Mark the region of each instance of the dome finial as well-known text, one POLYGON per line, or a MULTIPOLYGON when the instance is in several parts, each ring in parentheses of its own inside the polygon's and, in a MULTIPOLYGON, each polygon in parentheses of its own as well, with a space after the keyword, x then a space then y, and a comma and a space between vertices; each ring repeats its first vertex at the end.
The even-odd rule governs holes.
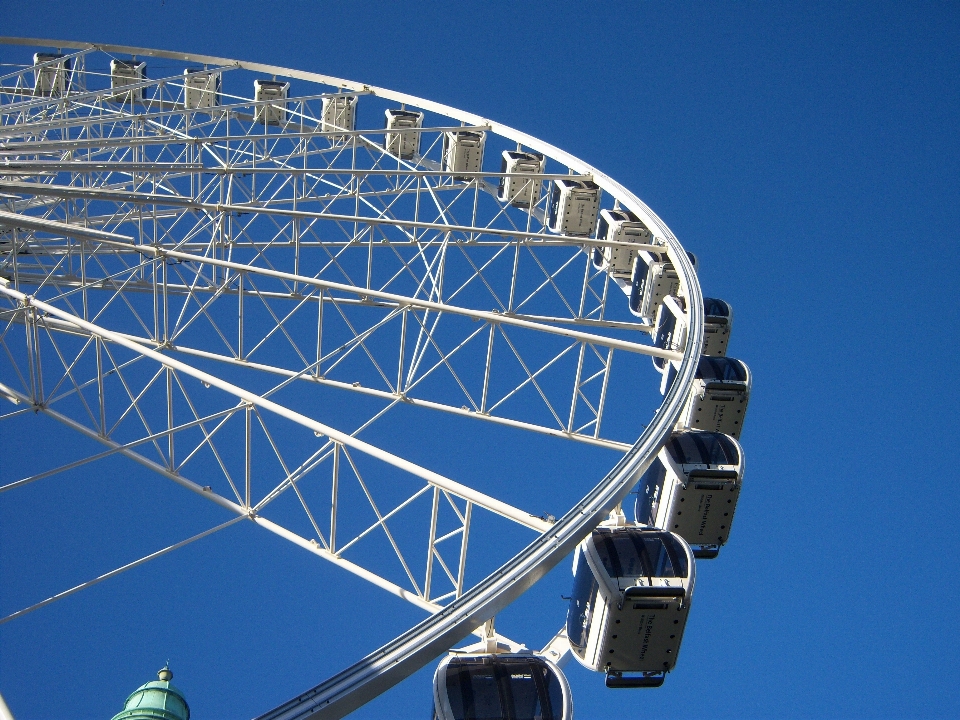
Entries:
POLYGON ((167 682, 171 681, 173 677, 173 673, 169 668, 169 660, 162 669, 158 673, 158 679, 161 681, 167 682))

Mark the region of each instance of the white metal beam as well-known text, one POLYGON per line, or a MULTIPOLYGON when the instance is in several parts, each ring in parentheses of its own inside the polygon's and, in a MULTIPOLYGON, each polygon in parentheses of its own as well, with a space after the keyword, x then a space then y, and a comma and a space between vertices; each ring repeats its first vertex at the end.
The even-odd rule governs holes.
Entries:
POLYGON ((389 464, 424 480, 430 484, 450 492, 488 510, 540 532, 548 530, 551 524, 535 516, 420 466, 343 432, 203 371, 129 339, 120 334, 76 317, 60 309, 0 284, 0 294, 11 298, 24 305, 51 315, 76 326, 89 333, 143 355, 167 368, 175 370, 233 395, 239 399, 269 411, 340 443, 389 464))

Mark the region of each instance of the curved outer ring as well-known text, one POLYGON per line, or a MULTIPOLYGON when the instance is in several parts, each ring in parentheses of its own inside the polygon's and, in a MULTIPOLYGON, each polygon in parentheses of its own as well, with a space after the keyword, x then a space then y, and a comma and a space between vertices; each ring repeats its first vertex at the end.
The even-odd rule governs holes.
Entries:
POLYGON ((339 673, 262 716, 258 720, 299 720, 343 717, 431 662, 521 595, 563 559, 624 498, 664 445, 679 417, 692 386, 703 343, 703 299, 695 271, 677 238, 652 210, 620 184, 570 154, 515 129, 445 105, 406 94, 320 74, 210 56, 131 47, 45 39, 0 37, 1 44, 96 50, 231 67, 329 85, 405 103, 475 125, 488 125, 493 131, 559 161, 578 172, 589 176, 639 217, 658 236, 666 239, 670 256, 679 273, 690 311, 688 340, 678 374, 654 418, 629 451, 601 482, 547 531, 510 560, 448 606, 339 673))

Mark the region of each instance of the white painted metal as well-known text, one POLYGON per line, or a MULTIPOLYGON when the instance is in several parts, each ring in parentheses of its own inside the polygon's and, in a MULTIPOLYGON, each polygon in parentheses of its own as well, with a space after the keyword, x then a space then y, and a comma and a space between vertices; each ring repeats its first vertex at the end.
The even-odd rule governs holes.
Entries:
MULTIPOLYGON (((104 453, 8 484, 3 492, 117 452, 433 614, 429 620, 268 717, 339 717, 410 674, 484 623, 554 566, 621 500, 665 440, 687 398, 702 341, 702 300, 690 260, 666 226, 646 206, 616 182, 559 149, 487 119, 404 94, 317 74, 205 56, 69 42, 0 38, 0 43, 75 49, 69 83, 51 76, 48 96, 34 92, 49 63, 34 64, 0 78, 0 299, 0 343, 14 348, 0 382, 1 395, 106 445, 104 453), (624 460, 560 521, 548 522, 356 437, 373 423, 403 404, 627 451, 624 460), (678 275, 677 291, 689 300, 687 344, 681 353, 634 341, 650 325, 607 316, 612 277, 591 264, 594 247, 607 255, 619 247, 668 253, 678 275), (636 442, 607 433, 603 420, 614 356, 652 355, 678 371, 658 413, 636 442), (594 222, 558 223, 548 232, 542 186, 544 182, 593 183, 650 229, 650 243, 589 236, 594 222), (475 506, 533 529, 541 535, 494 574, 470 588, 465 578, 475 506), (385 407, 351 433, 294 410, 279 400, 294 381, 382 400, 385 407), (422 499, 431 505, 424 521, 426 573, 419 577, 390 524, 422 499), (405 499, 381 509, 360 455, 418 480, 405 499), (358 130, 357 106, 369 98, 416 109, 418 123, 358 130), (342 556, 378 535, 404 568, 401 576, 389 579, 342 556), (288 490, 301 504, 314 537, 306 537, 264 516, 288 490), (322 467, 331 468, 329 525, 313 510, 298 486, 322 467), (242 423, 245 449, 242 471, 234 474, 216 449, 222 427, 242 423), (341 492, 345 482, 360 484, 375 521, 345 537, 343 520, 357 509, 341 492), (288 459, 281 427, 304 428, 321 438, 309 458, 288 459), (283 475, 265 494, 252 483, 263 454, 251 441, 258 432, 283 475), (207 452, 224 472, 217 489, 187 479, 190 461, 207 452), (139 57, 129 62, 114 58, 109 88, 85 70, 88 57, 102 51, 139 57), (267 392, 252 392, 224 377, 238 367, 280 378, 267 392), (253 98, 227 94, 219 80, 238 69, 259 74, 253 98), (195 70, 168 78, 147 78, 144 57, 183 61, 195 70), (502 172, 482 171, 485 145, 510 141, 502 172), (123 132, 94 138, 86 131, 90 117, 108 119, 123 132), (325 86, 324 92, 292 97, 290 80, 325 86), (570 368, 572 381, 561 387, 544 379, 561 367, 570 368), (162 408, 149 407, 143 399, 153 387, 162 393, 162 408), (72 415, 56 409, 65 397, 80 401, 72 415), (97 361, 92 377, 78 370, 92 353, 97 361), (143 425, 133 437, 118 432, 129 420, 143 425), (443 512, 456 518, 454 529, 439 532, 443 512), (184 423, 173 410, 187 402, 193 417, 184 423), (223 374, 198 369, 193 362, 217 363, 223 374), (229 400, 214 408, 202 388, 229 400), (431 396, 430 383, 443 377, 447 389, 431 396), (502 368, 501 352, 515 363, 512 377, 502 368), (52 105, 57 93, 68 94, 73 105, 52 105), (364 377, 347 374, 361 360, 364 377), (82 179, 65 185, 59 172, 82 179)), ((0 419, 25 415, 20 407, 0 419)))
POLYGON ((254 83, 254 98, 257 103, 261 103, 256 106, 254 112, 254 120, 265 125, 277 125, 286 121, 287 115, 286 103, 290 86, 289 82, 281 82, 257 79, 254 83))
POLYGON ((35 53, 33 57, 34 63, 34 95, 60 95, 65 92, 69 81, 68 78, 70 65, 68 60, 60 53, 35 53))
POLYGON ((386 109, 385 114, 385 127, 396 132, 385 132, 385 149, 390 153, 402 159, 411 159, 419 153, 421 133, 415 131, 423 126, 424 113, 393 109, 386 109))
POLYGON ((668 530, 682 536, 695 550, 695 557, 712 557, 728 539, 740 493, 745 462, 742 448, 734 438, 718 439, 710 433, 697 433, 701 439, 699 443, 694 440, 691 431, 680 431, 665 445, 638 485, 635 516, 638 523, 668 530))
POLYGON ((183 83, 185 88, 184 99, 184 104, 187 109, 194 109, 211 108, 220 104, 221 73, 216 71, 201 71, 184 69, 183 83))
POLYGON ((134 60, 129 62, 113 59, 110 63, 111 86, 117 90, 130 86, 131 89, 115 93, 111 99, 129 103, 137 102, 143 99, 144 88, 142 84, 146 77, 146 63, 142 61, 138 62, 134 60))

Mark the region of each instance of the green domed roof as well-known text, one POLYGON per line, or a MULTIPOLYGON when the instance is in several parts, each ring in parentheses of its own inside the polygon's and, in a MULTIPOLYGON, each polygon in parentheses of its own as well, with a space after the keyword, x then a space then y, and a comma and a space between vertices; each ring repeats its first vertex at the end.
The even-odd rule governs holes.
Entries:
POLYGON ((182 692, 170 683, 174 674, 165 666, 158 674, 158 680, 146 683, 133 692, 127 699, 123 710, 111 720, 190 720, 190 711, 182 692))

